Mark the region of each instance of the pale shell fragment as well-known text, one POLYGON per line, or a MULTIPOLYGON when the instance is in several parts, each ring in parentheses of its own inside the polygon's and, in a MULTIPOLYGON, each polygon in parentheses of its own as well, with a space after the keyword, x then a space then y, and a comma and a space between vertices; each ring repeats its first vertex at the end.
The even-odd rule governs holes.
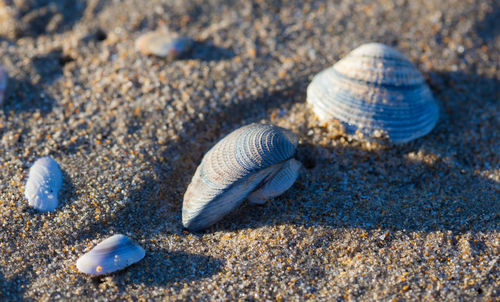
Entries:
POLYGON ((101 275, 111 273, 120 270, 137 262, 144 258, 145 254, 144 249, 135 243, 125 235, 119 234, 107 238, 77 260, 76 266, 79 271, 90 275, 101 275))
POLYGON ((156 31, 143 34, 136 40, 135 47, 139 51, 144 55, 152 55, 160 57, 177 58, 181 56, 189 50, 190 50, 194 43, 193 39, 187 37, 183 37, 173 33, 161 31, 156 31))
POLYGON ((395 49, 381 43, 370 43, 358 47, 337 63, 317 74, 313 79, 307 89, 307 102, 312 105, 312 108, 321 121, 339 121, 345 126, 347 134, 355 134, 354 137, 366 140, 388 139, 393 143, 404 143, 422 136, 430 132, 437 122, 439 113, 437 102, 421 74, 411 62, 401 53, 395 49))
POLYGON ((238 129, 226 136, 207 152, 200 163, 184 196, 182 215, 183 226, 193 231, 201 230, 213 224, 239 205, 247 197, 252 203, 264 203, 266 199, 272 198, 281 194, 293 185, 298 175, 301 163, 294 159, 298 139, 292 132, 274 125, 252 124, 238 129))
POLYGON ((4 105, 3 104, 4 96, 7 85, 8 74, 2 66, 0 66, 0 106, 4 105))
POLYGON ((58 206, 58 194, 62 185, 62 173, 58 164, 55 160, 49 157, 44 157, 37 160, 30 169, 25 189, 25 196, 27 199, 30 206, 41 211, 52 211, 58 206))

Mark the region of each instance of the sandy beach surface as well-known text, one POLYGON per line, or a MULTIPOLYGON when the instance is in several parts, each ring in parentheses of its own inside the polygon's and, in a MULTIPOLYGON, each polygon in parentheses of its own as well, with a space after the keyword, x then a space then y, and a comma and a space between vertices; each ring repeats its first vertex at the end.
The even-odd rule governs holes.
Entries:
POLYGON ((391 1, 249 1, 33 0, 0 0, 0 63, 10 74, 0 117, 0 301, 55 301, 168 300, 265 301, 498 301, 500 292, 500 5, 497 0, 391 1), (357 46, 374 40, 396 47, 420 69, 440 104, 440 121, 429 135, 404 145, 388 146, 355 141, 334 125, 320 123, 306 103, 306 87, 315 74, 333 64, 357 46), (191 234, 181 226, 182 197, 201 158, 218 139, 240 126, 254 122, 269 122, 295 131, 310 158, 292 189, 260 207, 246 203, 205 232, 191 234), (118 232, 127 235, 147 250, 145 259, 122 271, 102 277, 90 277, 76 271, 75 260, 102 240, 118 232), (49 155, 58 161, 65 175, 58 208, 48 214, 29 209, 23 192, 29 168, 37 158, 49 155), (164 27, 195 39, 193 50, 176 61, 142 55, 134 49, 134 42, 142 33, 164 27))

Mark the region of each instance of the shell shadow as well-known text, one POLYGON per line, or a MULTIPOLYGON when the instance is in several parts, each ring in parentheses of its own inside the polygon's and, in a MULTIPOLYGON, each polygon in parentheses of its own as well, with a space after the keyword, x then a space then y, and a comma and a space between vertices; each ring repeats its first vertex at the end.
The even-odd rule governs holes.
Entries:
POLYGON ((62 76, 64 66, 74 60, 71 56, 65 55, 60 49, 56 49, 44 54, 32 58, 31 62, 32 72, 27 72, 23 71, 23 76, 15 78, 9 76, 4 103, 4 110, 6 113, 13 112, 21 112, 26 111, 31 112, 39 110, 43 115, 51 111, 56 100, 48 93, 46 88, 52 84, 62 76))
POLYGON ((35 84, 27 77, 22 79, 10 78, 8 79, 8 83, 4 101, 3 110, 7 115, 18 112, 32 112, 39 111, 43 115, 51 112, 55 102, 55 99, 48 93, 44 90, 42 84, 35 84))
POLYGON ((498 184, 482 177, 477 176, 464 168, 457 180, 455 166, 443 161, 430 164, 416 162, 403 158, 393 159, 412 150, 399 149, 384 155, 379 152, 361 152, 357 149, 348 148, 337 150, 317 148, 318 153, 328 152, 328 157, 318 156, 316 169, 305 171, 291 189, 273 200, 268 205, 257 207, 247 203, 220 223, 224 229, 258 228, 267 225, 293 224, 307 226, 323 225, 338 228, 350 228, 422 231, 449 230, 458 232, 477 231, 488 229, 500 229, 498 218, 499 209, 498 184), (339 163, 333 158, 343 159, 339 163))
POLYGON ((475 29, 479 37, 485 41, 493 41, 500 33, 500 6, 497 5, 491 5, 491 11, 485 16, 483 20, 475 24, 475 29))
POLYGON ((60 33, 72 28, 82 17, 86 7, 86 3, 82 1, 48 0, 39 0, 37 1, 25 1, 12 6, 16 21, 14 32, 15 38, 19 38, 25 36, 34 37, 45 34, 60 33))
POLYGON ((59 50, 54 50, 45 54, 37 56, 32 59, 32 64, 37 73, 42 77, 40 83, 45 85, 49 85, 62 76, 62 69, 64 65, 74 60, 72 57, 63 54, 62 50, 58 49, 59 50))
POLYGON ((148 251, 141 268, 142 273, 134 275, 133 279, 123 278, 124 285, 131 281, 134 283, 149 285, 162 285, 169 284, 181 281, 188 282, 209 277, 219 272, 224 265, 224 261, 213 257, 182 252, 170 252, 160 249, 153 249, 148 251))
POLYGON ((58 208, 64 207, 71 204, 72 202, 73 201, 78 199, 80 195, 75 193, 75 188, 73 182, 70 177, 68 173, 63 169, 62 168, 63 182, 62 187, 60 192, 59 193, 59 203, 58 208))
POLYGON ((153 249, 147 251, 144 259, 122 270, 109 275, 92 277, 83 277, 91 287, 98 288, 100 284, 110 279, 118 287, 120 292, 126 292, 126 288, 134 284, 140 284, 148 286, 163 286, 167 285, 177 287, 177 282, 189 282, 211 277, 213 275, 221 271, 225 261, 208 256, 192 254, 183 252, 167 252, 160 249, 153 249))
POLYGON ((62 75, 62 67, 73 59, 63 55, 61 50, 55 50, 43 55, 33 58, 32 61, 33 70, 35 71, 38 78, 33 81, 33 75, 26 74, 21 78, 15 78, 9 77, 8 82, 4 107, 5 113, 14 112, 19 112, 26 111, 31 112, 39 110, 43 114, 51 111, 55 100, 50 94, 46 92, 45 87, 51 84, 62 75))
POLYGON ((24 276, 25 276, 29 273, 26 270, 21 273, 16 274, 13 278, 5 278, 0 268, 0 300, 5 301, 19 301, 23 300, 25 289, 25 285, 28 283, 24 276))
POLYGON ((195 41, 190 53, 186 55, 183 59, 193 59, 203 61, 217 61, 230 59, 234 57, 236 53, 230 48, 226 48, 214 45, 212 42, 207 42, 195 41))

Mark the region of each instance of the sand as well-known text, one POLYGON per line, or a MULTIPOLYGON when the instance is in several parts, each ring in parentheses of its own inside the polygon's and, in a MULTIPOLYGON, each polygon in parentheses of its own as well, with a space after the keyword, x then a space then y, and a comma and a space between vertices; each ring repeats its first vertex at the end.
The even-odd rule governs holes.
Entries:
POLYGON ((405 301, 497 300, 500 295, 499 259, 500 255, 500 8, 497 1, 334 1, 238 1, 60 1, 0 0, 0 63, 9 73, 9 82, 0 118, 0 300, 76 300, 81 301, 152 300, 405 301), (398 48, 421 70, 441 106, 440 121, 429 135, 402 146, 387 146, 358 142, 343 134, 337 126, 320 123, 306 104, 306 88, 313 75, 337 61, 358 45, 375 40, 398 48), (245 204, 205 232, 192 234, 181 227, 182 196, 204 153, 222 136, 250 122, 269 122, 294 130, 310 158, 291 190, 261 206, 245 204), (146 258, 124 271, 94 279, 76 271, 76 259, 104 239, 116 233, 126 234, 146 249, 146 258), (50 213, 40 213, 28 207, 23 192, 29 166, 41 156, 51 156, 59 162, 65 176, 58 209, 50 213), (143 56, 134 49, 135 39, 146 32, 164 27, 197 40, 192 51, 177 61, 143 56))

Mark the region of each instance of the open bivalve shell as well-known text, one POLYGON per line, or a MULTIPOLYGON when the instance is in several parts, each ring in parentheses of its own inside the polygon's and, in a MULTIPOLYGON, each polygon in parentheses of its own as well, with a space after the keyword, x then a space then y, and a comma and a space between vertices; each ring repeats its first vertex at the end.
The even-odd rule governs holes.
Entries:
POLYGON ((58 194, 62 186, 63 179, 61 170, 57 162, 53 159, 49 157, 44 157, 37 160, 30 169, 25 189, 25 196, 27 199, 30 206, 41 211, 52 211, 58 206, 58 194))
POLYGON ((404 143, 425 135, 432 130, 438 119, 438 105, 423 77, 413 64, 400 52, 386 45, 378 43, 370 43, 358 47, 337 63, 317 74, 307 88, 307 102, 312 105, 313 110, 320 120, 327 122, 337 120, 344 125, 348 134, 357 134, 354 136, 366 140, 388 139, 392 143, 404 143))
POLYGON ((279 195, 292 186, 298 176, 301 165, 294 157, 296 153, 297 137, 289 131, 274 125, 264 124, 252 124, 237 129, 222 139, 206 153, 196 171, 184 196, 182 215, 183 226, 193 231, 197 231, 206 228, 216 222, 240 204, 245 198, 254 203, 263 203, 268 199, 279 195))
POLYGON ((143 248, 133 242, 126 235, 118 234, 104 240, 78 259, 76 263, 77 269, 81 272, 92 275, 101 275, 111 273, 120 270, 137 262, 144 258, 145 252, 143 248))

